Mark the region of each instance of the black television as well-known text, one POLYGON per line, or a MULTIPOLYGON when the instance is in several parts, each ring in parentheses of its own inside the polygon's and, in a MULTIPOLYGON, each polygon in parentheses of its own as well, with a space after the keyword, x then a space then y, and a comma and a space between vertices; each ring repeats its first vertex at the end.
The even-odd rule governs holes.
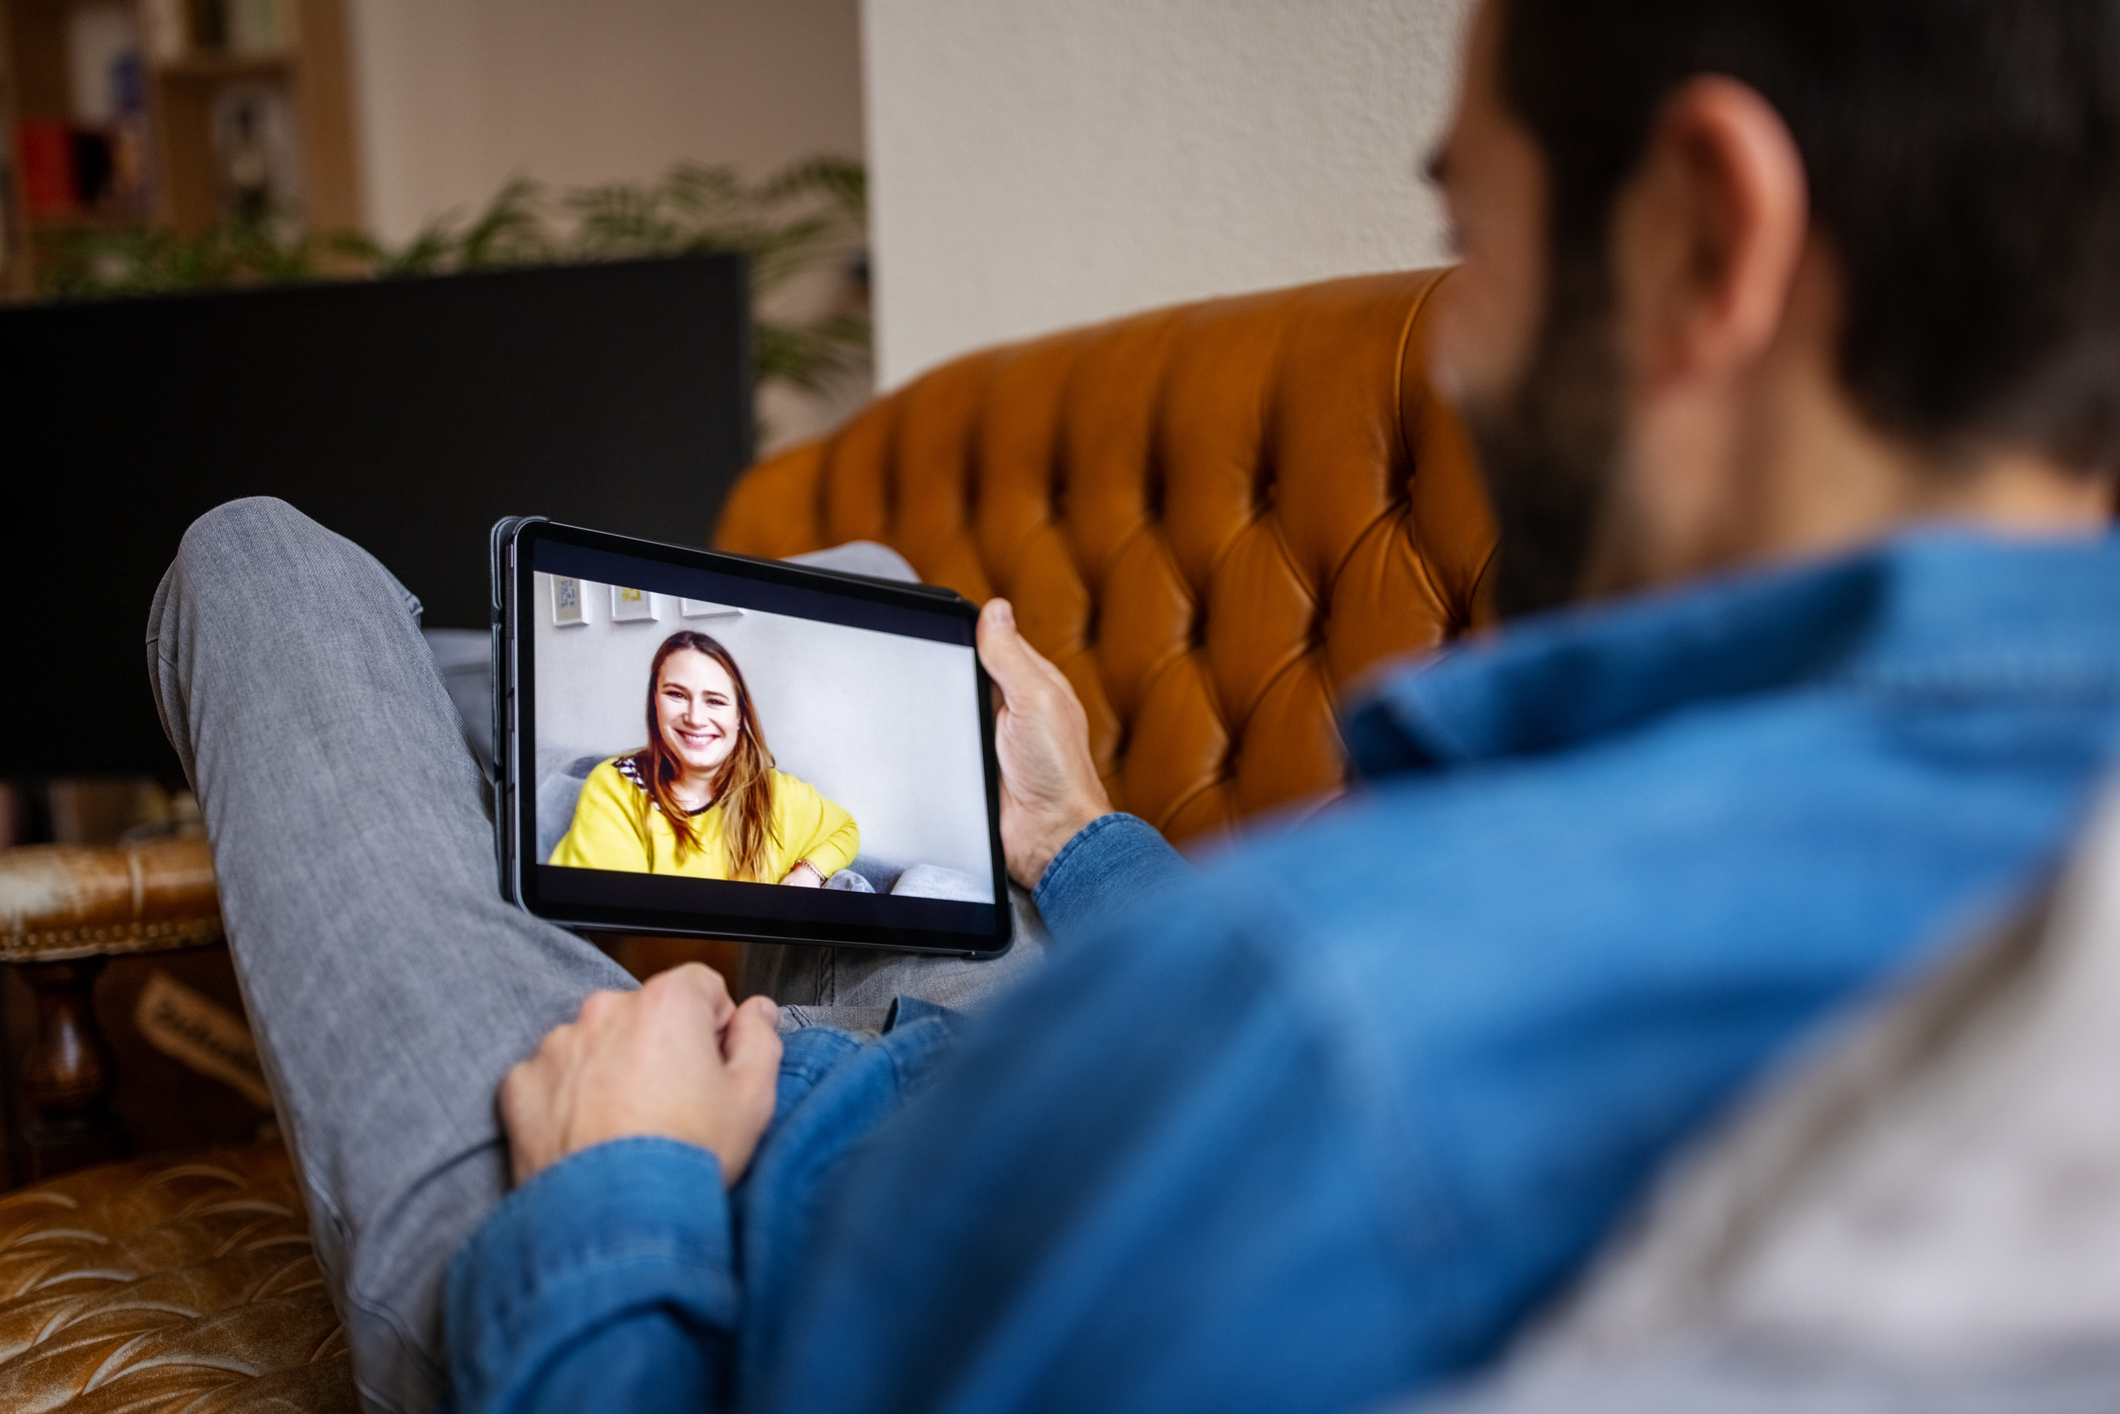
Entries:
POLYGON ((751 448, 750 334, 746 263, 736 254, 0 308, 0 576, 14 591, 0 631, 0 779, 175 771, 177 760, 162 735, 147 685, 142 632, 153 592, 190 521, 229 498, 272 494, 368 548, 423 602, 426 627, 484 628, 489 620, 488 528, 504 514, 531 514, 654 539, 703 544, 751 448))

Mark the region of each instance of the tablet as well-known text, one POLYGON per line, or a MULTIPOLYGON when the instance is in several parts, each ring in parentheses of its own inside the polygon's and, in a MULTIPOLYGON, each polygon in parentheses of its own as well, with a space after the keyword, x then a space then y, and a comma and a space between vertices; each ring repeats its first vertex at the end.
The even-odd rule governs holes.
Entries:
POLYGON ((1002 953, 1011 941, 989 681, 974 651, 975 606, 951 591, 664 545, 530 518, 509 518, 493 528, 497 852, 504 895, 535 915, 572 928, 882 948, 981 957, 1002 953))

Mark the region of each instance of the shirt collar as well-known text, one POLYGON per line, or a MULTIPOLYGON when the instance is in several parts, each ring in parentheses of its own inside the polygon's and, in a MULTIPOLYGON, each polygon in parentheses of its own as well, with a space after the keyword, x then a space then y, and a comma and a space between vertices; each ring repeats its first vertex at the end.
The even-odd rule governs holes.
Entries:
POLYGON ((2120 539, 2017 541, 1964 531, 1923 531, 1834 560, 1739 574, 1613 603, 1541 614, 1385 676, 1347 718, 1346 735, 1358 773, 1372 777, 1552 752, 1621 733, 1683 708, 1832 680, 1916 693, 2120 693, 2120 539))

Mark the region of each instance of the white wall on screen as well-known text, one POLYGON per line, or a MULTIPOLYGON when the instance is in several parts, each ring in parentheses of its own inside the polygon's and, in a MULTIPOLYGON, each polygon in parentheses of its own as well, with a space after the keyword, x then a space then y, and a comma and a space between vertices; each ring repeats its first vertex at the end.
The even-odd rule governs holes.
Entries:
POLYGON ((932 863, 984 879, 990 868, 984 809, 984 781, 973 657, 970 648, 753 611, 684 616, 679 598, 655 595, 658 620, 613 621, 608 587, 583 581, 584 624, 554 625, 550 608, 553 577, 539 572, 533 642, 537 668, 536 733, 541 754, 559 748, 584 755, 612 756, 644 745, 648 666, 664 638, 684 628, 709 634, 730 650, 751 688, 762 729, 781 769, 806 781, 853 813, 862 831, 862 852, 897 864, 932 863))

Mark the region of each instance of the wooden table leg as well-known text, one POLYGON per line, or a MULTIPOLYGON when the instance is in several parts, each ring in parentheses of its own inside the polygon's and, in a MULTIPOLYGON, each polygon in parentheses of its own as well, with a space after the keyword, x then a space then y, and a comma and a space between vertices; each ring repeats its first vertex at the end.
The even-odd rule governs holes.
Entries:
POLYGON ((20 970, 36 1001, 36 1030, 25 1049, 23 1065, 24 1098, 31 1112, 23 1129, 32 1182, 129 1153, 129 1135, 108 1108, 115 1081, 115 1064, 94 1012, 94 985, 106 959, 90 957, 73 960, 23 963, 20 970))

